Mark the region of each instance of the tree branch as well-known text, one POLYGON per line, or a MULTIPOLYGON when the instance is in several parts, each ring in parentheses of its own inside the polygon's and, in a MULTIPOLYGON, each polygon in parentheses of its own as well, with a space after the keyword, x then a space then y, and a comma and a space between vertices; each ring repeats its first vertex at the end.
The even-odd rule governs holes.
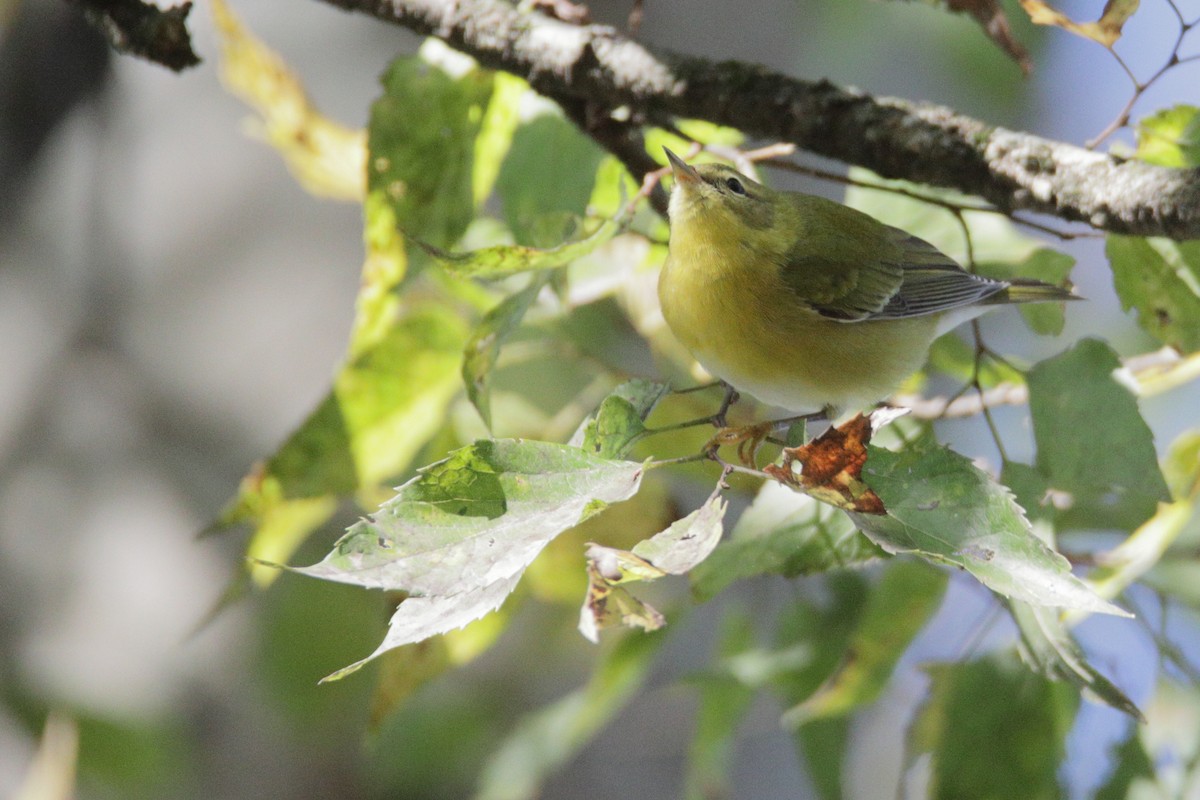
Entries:
POLYGON ((199 64, 200 60, 192 48, 190 34, 185 24, 193 3, 189 0, 164 10, 142 0, 73 0, 83 8, 90 22, 99 28, 114 48, 121 52, 129 53, 163 65, 177 72, 199 64))
POLYGON ((676 118, 700 118, 737 128, 753 136, 788 141, 812 152, 868 168, 883 176, 956 189, 985 199, 1002 210, 1040 212, 1117 233, 1166 236, 1177 239, 1200 238, 1200 170, 1169 169, 1092 152, 1079 147, 989 125, 940 106, 870 96, 822 81, 802 81, 753 65, 655 53, 608 26, 572 25, 535 13, 524 13, 500 0, 324 0, 440 39, 489 66, 526 78, 536 90, 569 108, 585 101, 593 110, 627 108, 635 122, 666 125, 676 118))

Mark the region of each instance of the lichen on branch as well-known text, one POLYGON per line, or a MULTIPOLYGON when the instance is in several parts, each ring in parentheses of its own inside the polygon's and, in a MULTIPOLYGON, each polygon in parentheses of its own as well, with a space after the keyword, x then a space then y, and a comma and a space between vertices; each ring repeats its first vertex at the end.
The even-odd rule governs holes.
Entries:
MULTIPOLYGON (((811 152, 868 168, 883 176, 951 188, 982 197, 1002 210, 1044 213, 1114 233, 1165 236, 1176 239, 1200 238, 1200 172, 1170 169, 1089 151, 1074 145, 989 125, 944 107, 874 96, 821 81, 800 80, 755 65, 654 52, 609 26, 569 24, 535 12, 524 12, 501 0, 325 0, 333 5, 370 15, 443 40, 489 67, 519 74, 543 94, 572 109, 585 102, 597 115, 624 108, 628 125, 669 124, 677 118, 699 118, 736 127, 752 136, 788 141, 811 152)), ((629 140, 612 135, 611 127, 599 127, 608 137, 596 136, 601 143, 629 140)))

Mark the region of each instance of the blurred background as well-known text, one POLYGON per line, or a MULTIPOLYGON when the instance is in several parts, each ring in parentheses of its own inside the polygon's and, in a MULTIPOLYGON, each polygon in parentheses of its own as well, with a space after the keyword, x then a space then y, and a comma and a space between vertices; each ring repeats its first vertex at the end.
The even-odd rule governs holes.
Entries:
MULTIPOLYGON (((483 707, 509 707, 508 720, 581 684, 593 647, 576 636, 542 641, 535 608, 482 661, 434 683, 376 734, 366 735, 371 680, 363 676, 317 688, 316 679, 370 651, 384 629, 378 601, 357 589, 286 578, 201 626, 240 563, 244 538, 197 536, 231 498, 250 464, 272 452, 323 396, 347 344, 362 259, 361 207, 318 200, 300 189, 274 151, 243 133, 248 112, 217 80, 217 45, 206 3, 197 4, 189 24, 204 64, 181 75, 111 51, 62 0, 6 0, 0 6, 0 685, 0 797, 20 786, 51 708, 80 721, 80 798, 461 797, 495 732, 470 723, 483 707), (529 681, 540 648, 555 647, 558 670, 529 681), (441 774, 426 774, 430 752, 439 752, 441 774)), ((647 0, 640 39, 654 47, 752 62, 881 94, 936 102, 1003 126, 1080 144, 1106 126, 1131 93, 1127 77, 1100 46, 1058 31, 1031 28, 1015 5, 1008 10, 1018 37, 1031 49, 1036 69, 1028 80, 970 22, 919 3, 848 0, 755 0, 743 3, 647 0)), ((676 795, 691 722, 689 700, 670 685, 710 643, 720 601, 691 612, 658 663, 648 690, 546 789, 546 798, 609 795, 663 797, 676 795)), ((421 43, 406 32, 322 4, 237 0, 233 10, 296 70, 321 111, 351 126, 363 126, 387 62, 421 43)), ((963 639, 925 636, 906 660, 886 699, 855 724, 860 764, 851 763, 850 795, 871 798, 894 787, 902 768, 901 733, 924 685, 916 666, 922 658, 956 658, 963 639)), ((764 699, 752 711, 736 750, 733 779, 741 798, 808 797, 795 748, 778 727, 779 708, 764 699)), ((1057 246, 1079 258, 1073 277, 1089 305, 1069 312, 1065 339, 1038 342, 1046 355, 1086 332, 1100 332, 1124 355, 1154 348, 1116 303, 1099 239, 1057 246)), ((1140 76, 1155 71, 1170 53, 1176 29, 1165 3, 1146 0, 1117 46, 1140 76)), ((1148 401, 1142 407, 1161 445, 1194 421, 1200 397, 1194 388, 1148 401)), ((1194 68, 1169 73, 1141 102, 1133 117, 1179 102, 1196 102, 1194 68)), ((979 625, 991 606, 982 588, 955 580, 948 602, 959 630, 979 625)), ((1097 781, 1105 742, 1074 746, 1066 769, 1084 787, 1097 781)), ((761 580, 743 588, 741 601, 759 608, 783 602, 794 589, 783 581, 761 580)), ((954 422, 941 435, 970 455, 991 455, 980 427, 954 422)), ((1124 636, 1092 635, 1080 633, 1095 648, 1154 650, 1130 627, 1124 636)), ((1111 675, 1137 702, 1145 700, 1155 679, 1150 671, 1111 675)), ((591 11, 599 20, 623 26, 631 4, 595 0, 591 11)), ((1057 3, 1072 17, 1095 18, 1098 2, 1057 3)), ((335 524, 296 561, 322 554, 340 530, 335 524)), ((1099 726, 1118 725, 1108 710, 1085 708, 1099 726)), ((997 316, 988 329, 1002 346, 1006 322, 997 316)))

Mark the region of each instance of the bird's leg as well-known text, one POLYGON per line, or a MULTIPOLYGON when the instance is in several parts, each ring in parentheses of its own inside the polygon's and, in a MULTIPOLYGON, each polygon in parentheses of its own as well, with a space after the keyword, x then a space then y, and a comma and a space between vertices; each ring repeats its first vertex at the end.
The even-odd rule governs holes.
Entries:
POLYGON ((714 452, 720 447, 726 445, 737 445, 738 456, 743 465, 757 469, 756 456, 764 441, 774 433, 800 421, 806 422, 826 418, 826 413, 823 411, 788 417, 747 426, 735 427, 722 427, 705 446, 705 451, 714 452))
POLYGON ((717 412, 712 416, 713 426, 720 428, 727 428, 726 416, 730 407, 740 399, 740 395, 732 385, 724 381, 719 382, 724 388, 725 394, 721 404, 717 412))
POLYGON ((757 469, 758 450, 771 435, 798 422, 808 422, 827 419, 827 414, 822 411, 815 411, 810 414, 798 414, 794 416, 786 416, 781 419, 737 427, 722 427, 704 447, 705 452, 714 452, 723 445, 738 445, 738 457, 745 467, 757 469))

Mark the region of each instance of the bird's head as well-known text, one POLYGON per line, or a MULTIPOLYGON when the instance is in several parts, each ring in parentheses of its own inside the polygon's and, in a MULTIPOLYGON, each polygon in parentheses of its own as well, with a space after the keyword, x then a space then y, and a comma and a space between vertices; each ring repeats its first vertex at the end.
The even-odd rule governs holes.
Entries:
POLYGON ((664 148, 671 167, 675 183, 670 200, 669 213, 672 226, 696 223, 734 230, 762 230, 770 228, 775 218, 776 193, 727 165, 711 163, 692 166, 686 163, 669 149, 664 148))

